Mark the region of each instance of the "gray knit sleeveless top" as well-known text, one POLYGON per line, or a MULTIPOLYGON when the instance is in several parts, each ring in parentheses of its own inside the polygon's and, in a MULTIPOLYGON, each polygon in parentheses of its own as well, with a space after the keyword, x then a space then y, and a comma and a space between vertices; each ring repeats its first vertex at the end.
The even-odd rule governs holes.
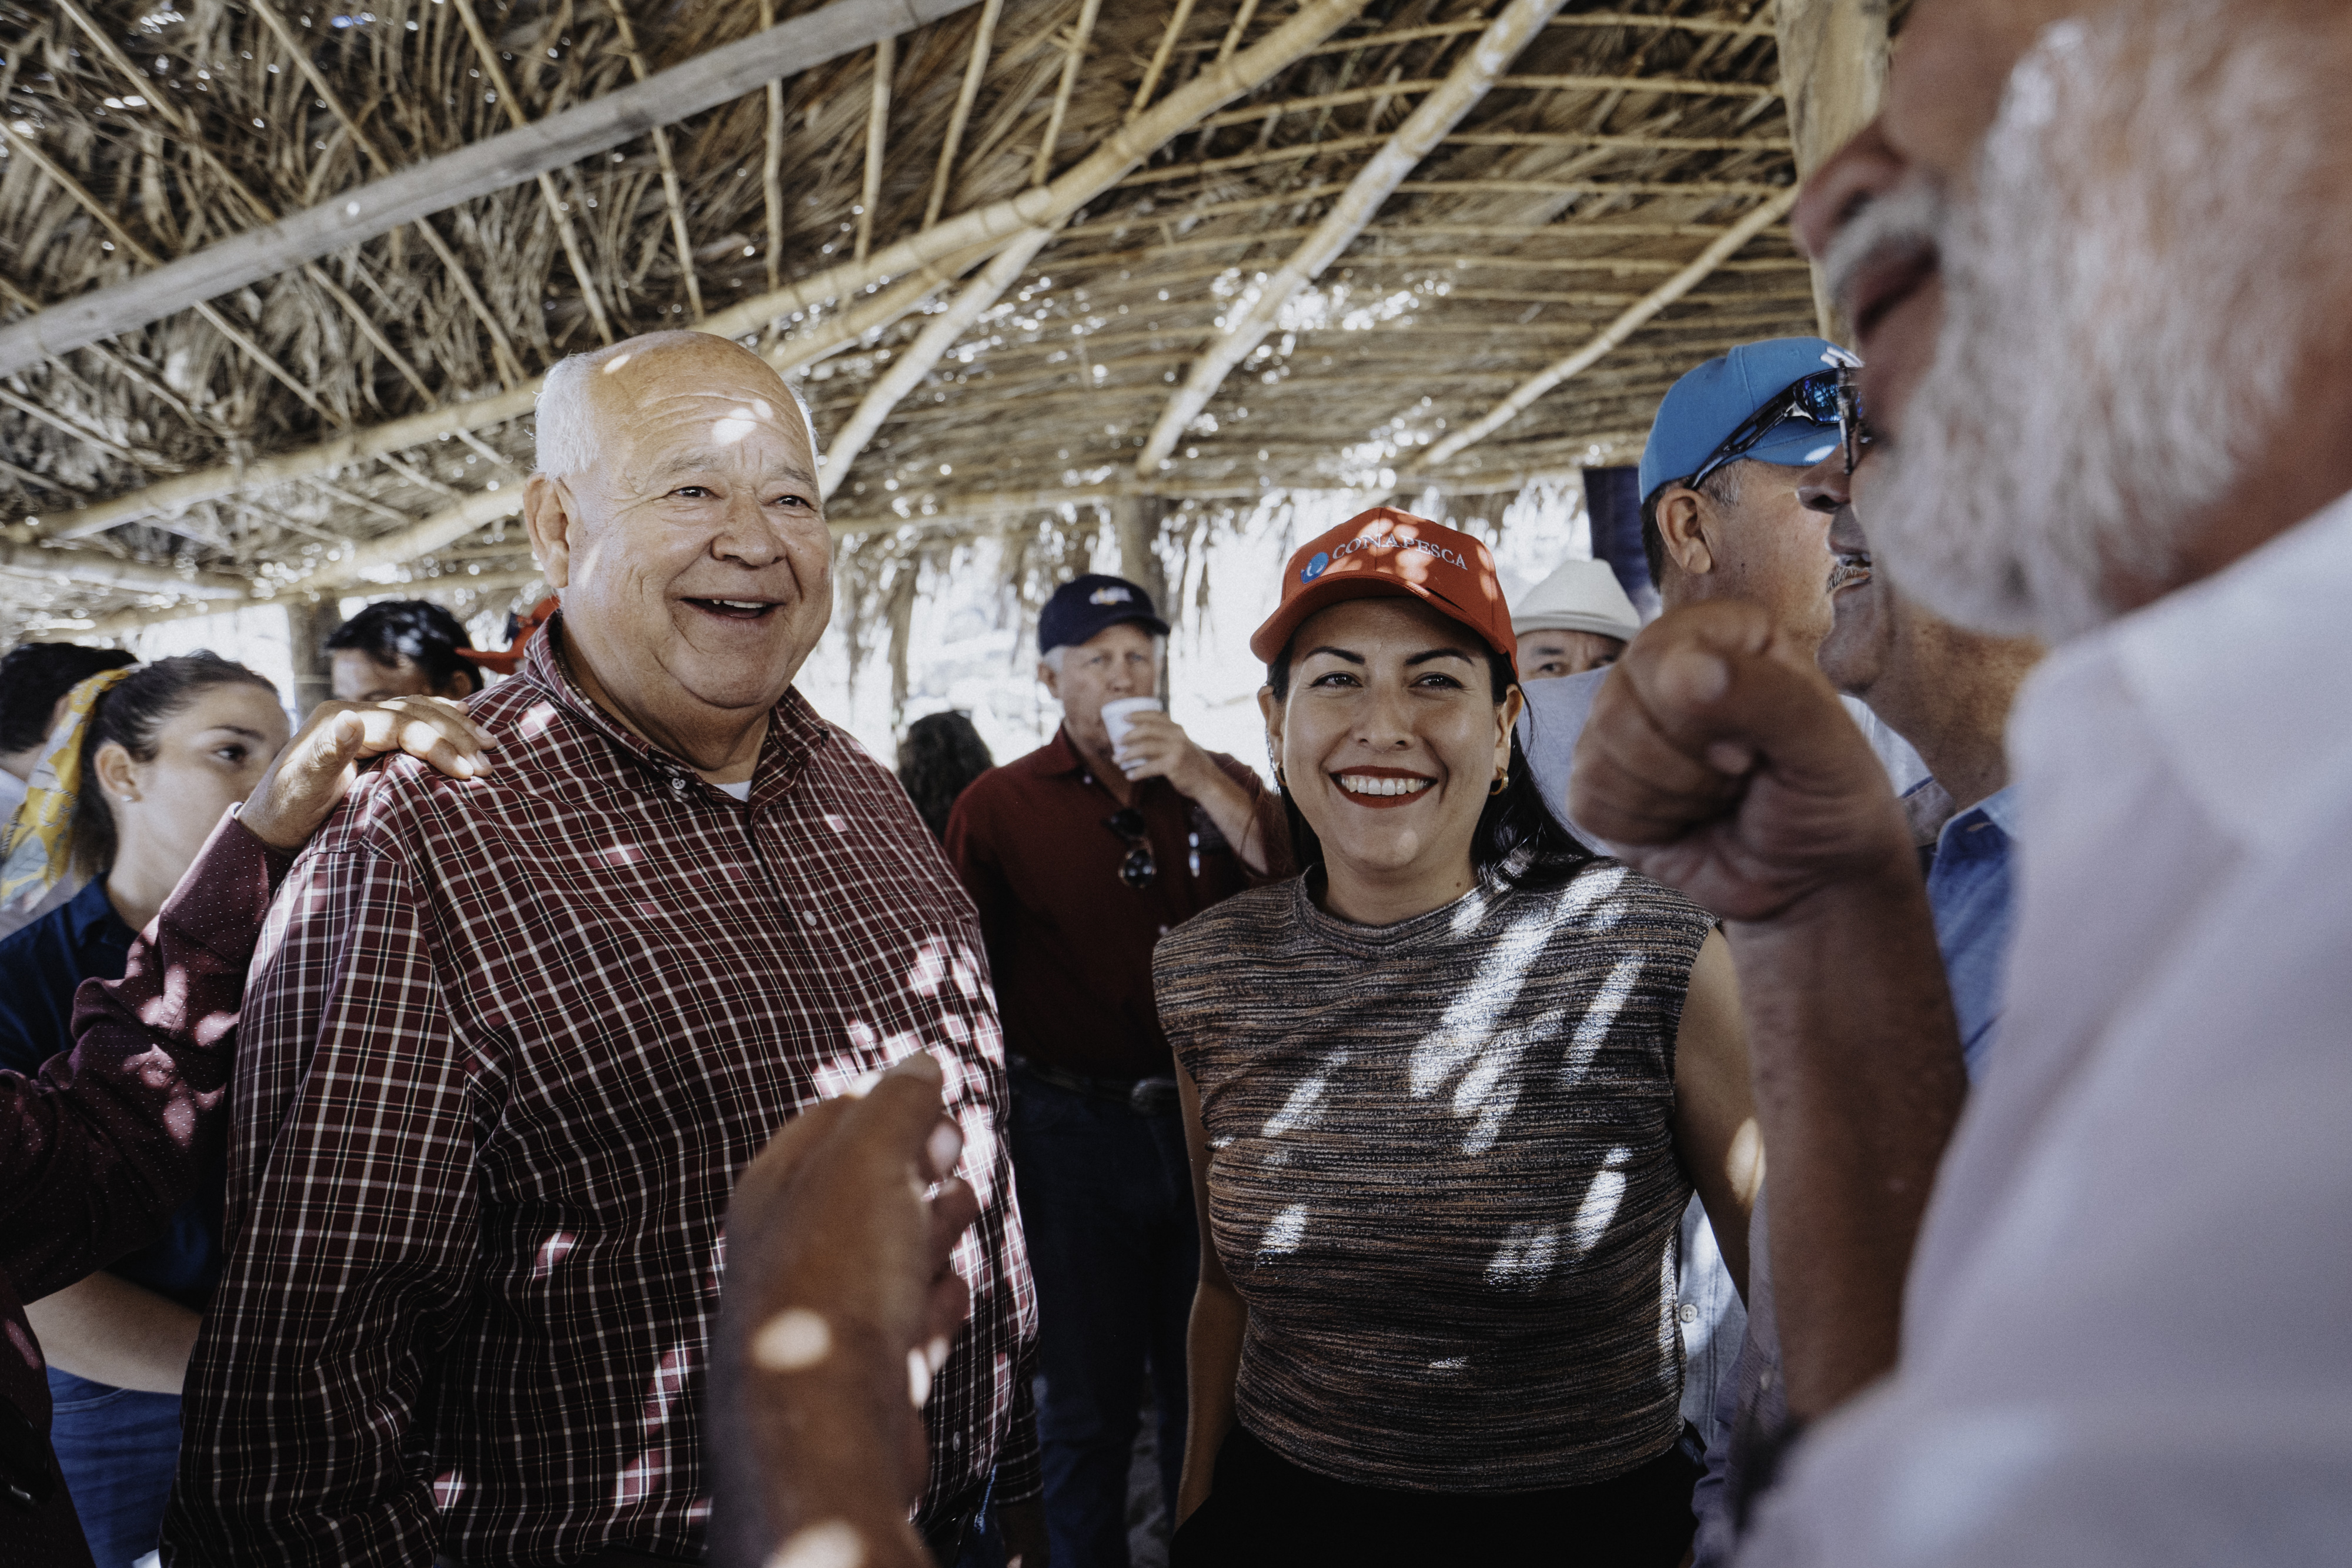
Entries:
POLYGON ((1154 977, 1162 1025, 1202 1096, 1212 1241, 1249 1312, 1238 1375, 1236 1417, 1253 1435, 1307 1469, 1361 1484, 1444 1491, 1530 1491, 1607 1479, 1658 1456, 1678 1435, 1683 1354, 1674 1313, 1678 1218, 1692 1191, 1672 1145, 1674 1042, 1690 971, 1712 918, 1684 898, 1603 859, 1556 891, 1516 893, 1485 883, 1454 904, 1388 927, 1356 926, 1318 909, 1303 878, 1239 894, 1191 920, 1157 945, 1154 977))

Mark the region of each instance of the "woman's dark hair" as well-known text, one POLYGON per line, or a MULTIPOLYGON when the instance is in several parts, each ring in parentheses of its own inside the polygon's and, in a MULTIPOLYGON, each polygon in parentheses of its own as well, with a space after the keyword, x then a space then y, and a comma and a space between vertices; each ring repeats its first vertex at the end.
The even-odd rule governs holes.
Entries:
POLYGON ((158 660, 136 670, 100 695, 85 727, 80 751, 82 787, 76 803, 71 835, 75 864, 94 878, 110 871, 119 845, 114 819, 93 769, 97 751, 108 742, 119 743, 136 761, 150 761, 155 758, 159 730, 205 690, 226 685, 251 685, 278 696, 274 684, 246 666, 205 650, 194 653, 158 660))
MULTIPOLYGON (((1508 782, 1501 792, 1488 797, 1477 822, 1470 847, 1475 872, 1513 889, 1544 890, 1565 885, 1595 854, 1571 834, 1547 808, 1515 731, 1511 741, 1508 782)), ((1318 866, 1324 859, 1318 838, 1299 810, 1285 782, 1282 798, 1296 862, 1303 870, 1318 866)), ((1491 648, 1486 650, 1493 701, 1500 705, 1517 683, 1512 661, 1491 648)), ((1267 670, 1267 683, 1277 703, 1286 700, 1293 650, 1287 645, 1267 670)))
POLYGON ((942 842, 954 801, 972 781, 993 766, 992 754, 967 715, 960 710, 932 714, 911 724, 899 745, 898 776, 926 825, 942 842))
POLYGON ((454 674, 466 674, 472 691, 479 692, 486 683, 478 668, 454 652, 470 645, 466 628, 448 610, 427 601, 394 601, 371 604, 331 633, 325 643, 327 652, 355 650, 386 669, 396 669, 404 658, 424 672, 433 692, 446 688, 454 674))
POLYGON ((58 703, 79 683, 91 675, 134 663, 133 655, 122 650, 92 648, 66 643, 30 643, 17 646, 0 660, 0 753, 14 754, 39 746, 47 737, 50 719, 58 703))

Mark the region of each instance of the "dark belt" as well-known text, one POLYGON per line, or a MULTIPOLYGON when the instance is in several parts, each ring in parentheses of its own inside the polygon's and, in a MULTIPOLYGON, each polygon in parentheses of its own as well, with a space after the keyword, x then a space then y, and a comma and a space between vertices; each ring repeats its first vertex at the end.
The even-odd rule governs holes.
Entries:
POLYGON ((1097 1078, 1074 1073, 1018 1055, 1007 1056, 1012 1068, 1042 1082, 1087 1097, 1124 1104, 1139 1115, 1155 1115, 1177 1110, 1180 1103, 1177 1082, 1172 1075, 1127 1080, 1097 1078))

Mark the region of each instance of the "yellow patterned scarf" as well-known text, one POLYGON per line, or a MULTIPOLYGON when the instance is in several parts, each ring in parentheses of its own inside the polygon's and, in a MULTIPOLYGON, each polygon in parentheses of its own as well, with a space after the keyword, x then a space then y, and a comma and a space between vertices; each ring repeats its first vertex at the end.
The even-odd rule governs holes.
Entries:
POLYGON ((0 911, 31 911, 68 875, 71 865, 71 829, 76 804, 82 787, 82 743, 99 697, 136 669, 136 665, 104 671, 79 683, 68 693, 65 716, 49 737, 47 753, 32 773, 26 800, 19 805, 0 839, 0 911))

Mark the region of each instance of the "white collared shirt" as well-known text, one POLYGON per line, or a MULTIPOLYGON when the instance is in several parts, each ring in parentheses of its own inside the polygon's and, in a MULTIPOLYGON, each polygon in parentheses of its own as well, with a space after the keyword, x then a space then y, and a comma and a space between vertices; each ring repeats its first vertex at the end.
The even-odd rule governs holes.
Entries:
POLYGON ((1908 1283, 1901 1364, 1886 1382, 1812 1432, 1757 1516, 1741 1567, 2320 1563, 2352 1554, 2352 542, 2350 497, 2221 573, 2059 651, 2032 677, 2010 725, 2021 820, 2017 927, 2000 1044, 1947 1155, 1908 1283))

